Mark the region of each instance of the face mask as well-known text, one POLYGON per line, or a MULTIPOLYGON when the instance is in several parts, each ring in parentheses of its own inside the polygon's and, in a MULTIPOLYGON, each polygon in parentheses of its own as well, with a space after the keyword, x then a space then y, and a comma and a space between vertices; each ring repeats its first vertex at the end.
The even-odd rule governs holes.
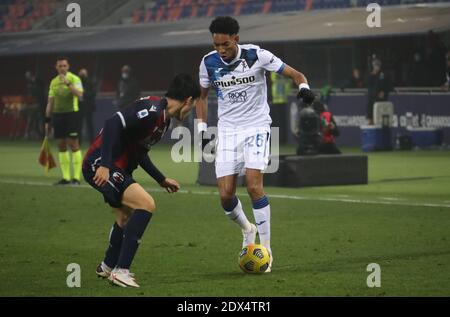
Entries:
POLYGON ((122 79, 128 79, 129 78, 129 74, 127 73, 122 73, 122 79))

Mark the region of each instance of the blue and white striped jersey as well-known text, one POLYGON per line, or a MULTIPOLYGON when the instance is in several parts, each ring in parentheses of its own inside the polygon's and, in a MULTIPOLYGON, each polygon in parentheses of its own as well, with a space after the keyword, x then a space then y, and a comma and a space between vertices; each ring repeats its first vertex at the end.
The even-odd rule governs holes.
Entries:
POLYGON ((281 73, 286 65, 280 59, 270 52, 252 44, 245 45, 238 45, 238 52, 236 58, 229 63, 223 61, 217 51, 213 51, 204 56, 199 67, 199 75, 200 85, 204 88, 208 88, 212 86, 215 90, 218 98, 218 127, 260 127, 270 125, 271 119, 269 114, 270 110, 267 101, 267 88, 265 74, 266 71, 276 72, 281 73))

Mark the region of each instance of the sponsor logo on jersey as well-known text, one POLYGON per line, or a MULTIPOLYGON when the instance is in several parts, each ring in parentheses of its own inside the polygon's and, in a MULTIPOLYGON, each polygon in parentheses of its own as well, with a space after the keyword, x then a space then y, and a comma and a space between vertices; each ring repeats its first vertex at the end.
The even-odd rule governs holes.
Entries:
POLYGON ((231 80, 216 80, 212 82, 213 87, 224 88, 239 85, 243 84, 247 84, 255 81, 255 76, 241 77, 237 77, 237 78, 233 76, 231 80))
POLYGON ((232 104, 237 103, 242 103, 247 101, 247 92, 245 91, 238 91, 236 92, 232 92, 228 93, 228 97, 230 101, 232 104))
POLYGON ((146 109, 144 109, 142 110, 137 113, 137 117, 140 119, 141 119, 148 116, 149 114, 148 110, 146 109))

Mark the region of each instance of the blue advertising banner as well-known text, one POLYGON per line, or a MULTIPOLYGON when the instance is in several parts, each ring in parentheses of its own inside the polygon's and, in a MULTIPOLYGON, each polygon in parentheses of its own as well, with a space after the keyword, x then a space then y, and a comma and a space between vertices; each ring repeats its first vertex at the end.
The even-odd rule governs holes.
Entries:
MULTIPOLYGON (((450 93, 406 93, 396 94, 392 93, 389 99, 394 105, 394 115, 392 125, 392 137, 402 134, 409 134, 407 128, 435 128, 442 129, 443 133, 443 142, 450 145, 450 93)), ((366 125, 366 108, 367 100, 364 94, 332 95, 327 106, 333 114, 340 130, 340 135, 337 139, 337 145, 342 146, 361 147, 361 131, 360 126, 366 125)), ((94 114, 94 125, 97 134, 103 126, 104 121, 118 110, 111 97, 97 99, 96 111, 94 114)), ((295 144, 296 140, 292 133, 292 123, 289 107, 285 107, 285 123, 279 128, 286 130, 287 139, 289 143, 295 144)), ((216 98, 209 98, 208 123, 213 127, 217 122, 217 103, 216 98)), ((192 131, 193 127, 193 121, 195 117, 195 111, 192 111, 191 115, 183 124, 192 131)), ((289 105, 297 104, 297 100, 294 96, 289 99, 289 105)), ((168 141, 169 132, 163 140, 168 141)))
MULTIPOLYGON (((403 93, 401 94, 391 94, 389 99, 394 105, 394 113, 392 125, 392 137, 402 134, 409 134, 408 128, 433 128, 442 129, 443 135, 443 141, 446 145, 450 143, 450 93, 438 93, 432 94, 426 93, 403 93)), ((357 94, 353 95, 332 95, 327 106, 334 116, 341 133, 337 140, 337 144, 341 146, 361 146, 361 131, 360 126, 366 125, 366 115, 367 99, 364 94, 357 94)), ((297 101, 293 96, 290 100, 290 104, 297 103, 297 101)))

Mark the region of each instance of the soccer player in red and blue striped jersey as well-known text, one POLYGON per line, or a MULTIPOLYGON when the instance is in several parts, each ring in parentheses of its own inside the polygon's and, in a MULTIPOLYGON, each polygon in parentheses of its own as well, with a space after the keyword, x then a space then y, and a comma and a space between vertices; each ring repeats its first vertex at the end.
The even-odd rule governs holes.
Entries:
POLYGON ((148 174, 170 193, 177 192, 180 187, 177 181, 166 177, 152 162, 148 154, 149 148, 160 140, 170 124, 170 118, 184 119, 194 106, 194 102, 200 95, 199 85, 189 75, 181 74, 175 77, 164 98, 152 97, 147 97, 137 100, 123 110, 118 112, 106 121, 104 127, 88 150, 83 162, 83 174, 86 181, 94 188, 103 194, 104 199, 113 209, 116 214, 116 221, 111 230, 108 248, 103 261, 97 268, 96 273, 102 277, 107 277, 115 284, 125 287, 139 287, 133 275, 129 270, 144 232, 156 208, 154 200, 132 177, 133 171, 140 165, 148 174))

